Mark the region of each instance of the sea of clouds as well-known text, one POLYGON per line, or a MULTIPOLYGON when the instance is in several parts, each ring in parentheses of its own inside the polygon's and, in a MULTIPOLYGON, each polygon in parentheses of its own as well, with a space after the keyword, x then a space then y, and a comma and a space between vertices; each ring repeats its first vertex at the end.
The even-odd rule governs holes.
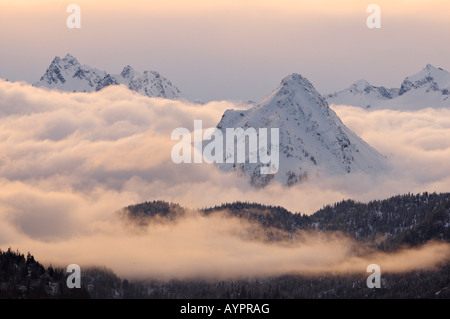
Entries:
POLYGON ((339 178, 311 177, 307 182, 288 188, 274 183, 262 189, 251 188, 246 177, 221 172, 211 164, 173 164, 170 151, 177 141, 171 141, 171 131, 178 127, 193 129, 193 120, 202 120, 204 128, 216 126, 225 110, 236 106, 225 100, 202 105, 144 97, 121 86, 109 87, 97 93, 66 93, 35 88, 27 84, 0 81, 0 247, 30 251, 41 261, 65 266, 72 263, 104 265, 124 276, 169 278, 176 277, 208 276, 218 278, 272 275, 289 272, 363 271, 369 263, 382 263, 392 271, 403 271, 412 266, 431 266, 449 255, 449 245, 432 243, 419 249, 406 249, 394 255, 375 253, 362 257, 352 257, 353 241, 342 237, 336 242, 336 234, 328 234, 322 238, 304 236, 304 241, 288 246, 245 240, 234 234, 246 224, 242 220, 209 218, 193 215, 174 225, 155 225, 144 233, 132 233, 124 227, 116 212, 123 207, 145 201, 166 200, 194 209, 240 200, 282 206, 294 212, 311 213, 325 205, 349 198, 365 201, 411 192, 448 192, 450 188, 450 110, 430 108, 413 112, 403 112, 384 110, 370 112, 360 108, 345 106, 332 106, 347 126, 387 157, 392 167, 391 173, 378 176, 351 175, 339 178))

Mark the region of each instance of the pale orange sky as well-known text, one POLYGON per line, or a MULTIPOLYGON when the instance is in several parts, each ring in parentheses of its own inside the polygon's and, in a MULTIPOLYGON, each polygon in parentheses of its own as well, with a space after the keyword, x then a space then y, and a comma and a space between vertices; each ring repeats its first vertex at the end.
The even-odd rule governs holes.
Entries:
POLYGON ((53 58, 70 52, 83 63, 118 74, 125 65, 130 64, 138 71, 155 70, 172 80, 185 94, 195 99, 206 100, 230 98, 259 100, 271 91, 285 75, 296 72, 308 77, 322 94, 342 89, 362 77, 376 85, 399 86, 403 78, 418 71, 428 63, 450 70, 450 43, 445 40, 450 26, 449 18, 450 2, 442 0, 367 1, 355 0, 246 0, 195 0, 116 1, 96 0, 22 0, 8 1, 0 0, 0 44, 0 78, 33 82, 37 81, 53 58), (67 18, 66 7, 73 2, 81 7, 82 29, 70 30, 64 25, 67 18), (375 30, 366 28, 367 6, 372 3, 380 4, 382 28, 375 30))

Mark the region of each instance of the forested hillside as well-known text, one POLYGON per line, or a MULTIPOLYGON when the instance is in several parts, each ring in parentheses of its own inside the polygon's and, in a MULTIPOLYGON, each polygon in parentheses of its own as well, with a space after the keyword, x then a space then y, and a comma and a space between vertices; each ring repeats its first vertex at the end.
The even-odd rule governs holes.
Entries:
MULTIPOLYGON (((29 252, 26 256, 20 252, 8 249, 0 252, 0 298, 450 298, 450 261, 444 262, 435 270, 415 270, 401 274, 382 274, 382 289, 368 289, 366 285, 367 273, 342 275, 326 274, 311 277, 290 275, 266 278, 229 281, 176 280, 165 282, 152 278, 140 281, 131 281, 117 277, 112 271, 105 268, 82 269, 82 289, 68 289, 66 285, 67 274, 64 269, 41 265, 29 252)), ((424 193, 416 195, 409 194, 371 202, 366 204, 348 200, 325 207, 311 215, 290 212, 282 207, 268 206, 252 203, 237 202, 200 210, 196 212, 206 217, 216 214, 243 219, 260 225, 265 231, 265 241, 294 240, 297 232, 305 230, 317 232, 332 231, 341 232, 372 249, 394 251, 401 247, 422 245, 430 240, 450 242, 450 194, 434 194, 424 193)), ((126 207, 120 213, 127 223, 151 227, 151 222, 175 222, 190 212, 177 204, 160 201, 154 201, 126 207)))

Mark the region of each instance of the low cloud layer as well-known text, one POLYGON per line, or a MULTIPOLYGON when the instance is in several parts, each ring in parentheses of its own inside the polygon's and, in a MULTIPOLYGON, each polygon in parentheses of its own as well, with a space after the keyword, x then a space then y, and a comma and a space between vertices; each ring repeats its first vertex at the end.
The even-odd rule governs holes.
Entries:
MULTIPOLYGON (((120 87, 110 87, 96 93, 64 93, 39 89, 23 84, 0 81, 0 248, 10 247, 33 252, 41 261, 65 264, 70 263, 106 265, 122 275, 191 276, 206 274, 213 276, 235 276, 272 274, 293 271, 310 271, 314 269, 358 269, 370 260, 349 257, 349 240, 308 239, 307 244, 288 247, 245 241, 230 231, 244 226, 236 221, 226 222, 195 217, 171 227, 163 225, 148 230, 146 235, 132 235, 124 229, 115 212, 126 205, 157 199, 172 201, 191 208, 199 208, 237 200, 284 206, 294 212, 311 213, 325 205, 349 198, 366 201, 388 197, 399 193, 431 191, 445 192, 450 189, 450 128, 450 110, 425 110, 416 112, 366 111, 358 108, 342 106, 333 107, 345 124, 382 153, 388 156, 395 170, 389 176, 371 177, 355 175, 337 179, 311 179, 305 183, 288 188, 274 183, 263 189, 252 189, 245 177, 219 172, 215 166, 207 164, 173 164, 170 157, 171 149, 176 142, 170 140, 172 130, 180 126, 192 130, 194 119, 202 120, 204 128, 215 126, 226 109, 235 107, 226 101, 197 105, 174 101, 147 98, 120 87)), ((374 258, 392 264, 393 271, 409 260, 428 261, 430 266, 442 257, 448 246, 431 244, 428 249, 409 251, 393 256, 384 255, 374 258)))
POLYGON ((44 261, 62 265, 73 262, 83 266, 98 265, 106 265, 121 276, 134 279, 157 278, 162 280, 199 278, 206 279, 229 279, 272 276, 283 274, 292 274, 313 275, 325 272, 342 273, 365 273, 367 266, 374 263, 379 264, 384 273, 404 272, 415 268, 432 269, 437 264, 446 260, 450 254, 450 245, 442 243, 431 243, 419 248, 402 250, 390 254, 374 252, 359 256, 354 256, 354 251, 363 249, 361 245, 342 235, 335 233, 317 234, 298 231, 296 242, 267 243, 256 239, 245 239, 246 230, 251 227, 255 230, 256 225, 233 218, 218 216, 207 217, 191 215, 183 218, 174 224, 152 224, 146 229, 137 231, 125 227, 121 221, 112 219, 100 221, 91 224, 91 229, 83 229, 82 233, 70 239, 56 242, 44 242, 21 237, 17 243, 32 250, 38 256, 43 256, 44 261))

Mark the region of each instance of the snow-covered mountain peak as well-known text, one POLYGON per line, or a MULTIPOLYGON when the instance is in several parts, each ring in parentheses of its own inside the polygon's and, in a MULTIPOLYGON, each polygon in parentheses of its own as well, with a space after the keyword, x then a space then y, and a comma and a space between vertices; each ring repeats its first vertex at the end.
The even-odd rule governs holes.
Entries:
POLYGON ((311 108, 316 108, 327 112, 328 105, 324 98, 320 95, 309 80, 297 73, 294 73, 284 78, 283 78, 279 86, 269 95, 258 104, 258 107, 263 108, 270 108, 283 109, 288 113, 294 114, 296 113, 311 114, 311 108))
POLYGON ((430 64, 427 64, 424 68, 415 74, 407 77, 405 80, 408 80, 412 82, 423 80, 427 78, 428 77, 430 77, 437 80, 444 80, 448 77, 450 76, 448 72, 441 68, 436 67, 430 64))
POLYGON ((79 61, 73 56, 72 55, 68 53, 62 60, 63 61, 68 64, 75 65, 73 66, 77 65, 80 65, 79 61))
POLYGON ((81 66, 81 65, 77 59, 71 55, 69 54, 65 54, 67 55, 62 58, 58 57, 60 56, 55 56, 50 65, 51 66, 58 66, 62 68, 66 68, 70 66, 81 66))
POLYGON ((338 104, 357 106, 372 110, 381 109, 410 110, 415 110, 430 107, 437 108, 446 107, 450 107, 450 73, 443 69, 436 67, 431 64, 427 64, 422 70, 413 75, 406 77, 399 88, 386 88, 382 86, 378 87, 374 86, 363 80, 358 81, 348 88, 338 92, 327 95, 327 101, 331 104, 338 104))
POLYGON ((144 71, 143 74, 130 80, 128 84, 129 89, 133 90, 144 95, 154 97, 158 97, 172 99, 176 99, 183 98, 183 95, 179 89, 175 86, 167 79, 155 71, 144 71))
POLYGON ((444 70, 442 68, 438 68, 434 66, 431 64, 427 64, 424 69, 425 69, 432 72, 437 71, 435 72, 442 71, 444 70))
POLYGON ((440 68, 435 67, 431 64, 427 64, 421 71, 413 75, 408 77, 404 80, 400 89, 399 95, 402 95, 409 91, 413 89, 418 89, 425 88, 426 92, 427 93, 431 91, 441 91, 443 95, 447 95, 450 88, 450 73, 440 68))
POLYGON ((365 88, 373 86, 369 83, 369 82, 363 79, 361 79, 353 83, 351 87, 352 87, 360 91, 364 90, 365 88))
POLYGON ((263 186, 273 179, 286 185, 290 185, 304 181, 310 176, 327 175, 339 175, 357 172, 371 174, 378 174, 387 168, 384 157, 364 142, 344 125, 334 111, 330 109, 327 102, 316 90, 309 80, 295 73, 283 79, 278 87, 269 95, 255 106, 247 110, 227 110, 217 127, 222 130, 229 128, 279 128, 279 154, 280 164, 279 169, 274 175, 260 175, 261 164, 244 163, 230 164, 226 163, 218 165, 225 171, 234 170, 242 170, 251 177, 251 181, 254 185, 263 186))
POLYGON ((313 98, 320 97, 320 95, 309 80, 303 77, 299 73, 294 73, 284 78, 283 78, 279 87, 276 91, 278 95, 282 95, 294 93, 295 94, 300 93, 304 93, 313 98))
POLYGON ((81 65, 78 60, 68 53, 64 58, 56 57, 53 60, 43 76, 41 77, 39 82, 35 84, 35 86, 51 88, 66 91, 75 91, 88 92, 100 89, 105 81, 106 72, 95 69, 85 65, 81 65))
POLYGON ((283 78, 281 82, 281 86, 288 87, 290 87, 295 90, 296 88, 303 87, 313 87, 310 81, 299 74, 297 73, 293 73, 283 78))

